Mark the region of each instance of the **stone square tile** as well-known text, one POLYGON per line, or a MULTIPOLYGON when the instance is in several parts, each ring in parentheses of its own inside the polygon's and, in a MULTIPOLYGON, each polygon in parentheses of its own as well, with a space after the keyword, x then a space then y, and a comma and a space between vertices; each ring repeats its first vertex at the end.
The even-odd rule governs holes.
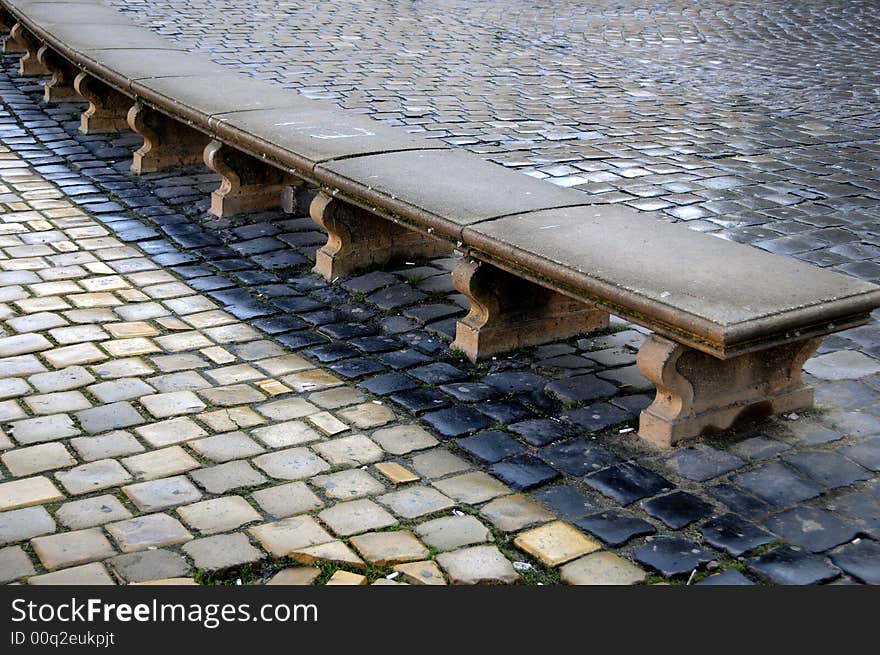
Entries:
POLYGON ((95 378, 88 370, 81 366, 70 366, 60 370, 35 374, 28 377, 28 382, 32 385, 39 391, 43 393, 50 393, 69 390, 79 388, 95 382, 95 378))
POLYGON ((42 351, 52 348, 52 343, 41 334, 29 333, 0 338, 0 357, 10 357, 42 351))
POLYGON ((576 529, 560 521, 556 521, 521 533, 515 538, 514 543, 517 547, 534 556, 548 566, 557 566, 573 559, 600 549, 600 544, 588 538, 576 529))
POLYGON ((140 337, 134 338, 118 339, 102 342, 101 347, 111 356, 116 358, 127 357, 134 357, 161 352, 161 348, 148 338, 140 337))
POLYGON ((0 483, 0 512, 25 507, 58 501, 64 498, 52 482, 44 476, 37 476, 29 478, 21 479, 8 482, 0 483))
POLYGON ((250 528, 248 532, 257 540, 266 551, 276 557, 283 557, 294 551, 308 547, 330 542, 335 539, 321 527, 314 519, 307 515, 300 515, 283 519, 279 521, 264 524, 250 528))
POLYGON ((210 363, 202 357, 193 353, 183 353, 185 354, 165 355, 158 355, 149 357, 153 364, 162 372, 168 373, 210 367, 210 363))
POLYGON ((526 496, 521 494, 514 494, 494 499, 481 508, 480 513, 498 529, 504 532, 514 532, 533 525, 553 520, 555 516, 526 496))
POLYGON ((411 519, 443 511, 454 507, 455 502, 434 489, 417 485, 411 485, 401 490, 392 492, 379 497, 376 500, 390 509, 395 514, 403 518, 411 519))
POLYGON ((415 585, 446 585, 445 578, 437 565, 431 561, 417 561, 408 563, 398 564, 393 567, 395 571, 400 573, 402 581, 415 585))
POLYGON ((186 542, 193 538, 179 521, 166 514, 158 513, 141 516, 107 525, 106 529, 116 542, 122 552, 133 552, 147 549, 153 547, 158 548, 186 542))
POLYGON ((150 480, 180 474, 200 467, 200 463, 191 456, 179 446, 171 446, 166 448, 127 457, 122 460, 122 464, 139 480, 150 480))
POLYGON ((236 323, 204 329, 204 333, 217 343, 242 343, 254 340, 259 340, 262 336, 260 332, 242 323, 236 323))
POLYGON ((89 386, 87 390, 102 403, 110 403, 138 398, 146 395, 155 394, 156 390, 151 386, 145 382, 137 378, 120 378, 111 381, 103 382, 89 386))
POLYGON ((209 493, 214 494, 223 494, 236 489, 241 489, 259 486, 267 482, 267 478, 253 468, 247 461, 236 460, 211 467, 203 468, 190 472, 189 475, 195 482, 209 493))
POLYGON ((418 425, 399 425, 389 428, 380 429, 373 433, 372 438, 387 452, 394 455, 404 455, 416 450, 423 450, 438 445, 438 441, 429 433, 418 425))
POLYGON ((45 574, 33 576, 27 579, 27 585, 51 585, 74 586, 108 586, 116 584, 105 568, 103 564, 95 562, 45 574))
POLYGON ((158 329, 146 321, 127 321, 129 322, 109 323, 104 325, 104 329, 115 339, 123 339, 143 337, 152 337, 161 333, 158 329))
POLYGON ((68 324, 66 320, 57 314, 49 312, 41 312, 7 319, 6 324, 16 332, 20 333, 35 332, 39 332, 68 324))
POLYGON ((124 321, 142 321, 169 315, 170 313, 167 308, 156 302, 143 302, 145 303, 132 304, 114 308, 113 312, 124 321))
POLYGON ((176 477, 163 478, 135 484, 123 487, 122 490, 129 499, 143 512, 152 512, 175 506, 196 502, 201 499, 202 493, 184 476, 174 476, 176 477))
POLYGON ((60 345, 66 345, 86 342, 103 341, 108 339, 109 335, 97 325, 76 325, 74 326, 60 327, 49 330, 49 335, 60 345))
POLYGON ((454 550, 467 546, 492 541, 492 535, 489 529, 474 517, 468 515, 440 517, 415 526, 416 532, 424 543, 437 550, 444 551, 454 550))
POLYGON ((231 385, 244 382, 266 378, 265 374, 248 364, 238 364, 207 371, 205 375, 219 385, 231 385))
POLYGON ((0 358, 0 365, 6 376, 24 376, 47 372, 48 369, 33 355, 20 355, 22 356, 0 358))
POLYGON ((107 359, 107 355, 100 350, 92 343, 87 342, 85 343, 60 347, 48 351, 44 351, 42 355, 49 365, 56 369, 61 369, 71 366, 81 365, 95 363, 107 359))
POLYGON ((377 402, 364 403, 357 406, 339 410, 338 414, 341 419, 347 423, 361 429, 367 429, 381 426, 393 421, 396 417, 393 411, 386 406, 377 402))
POLYGON ((715 548, 726 552, 733 557, 737 557, 773 541, 772 535, 735 514, 729 513, 711 519, 703 524, 700 530, 706 543, 715 548))
POLYGON ((840 576, 840 570, 828 563, 825 558, 788 545, 784 545, 748 561, 747 565, 750 571, 764 579, 779 585, 811 585, 831 581, 840 576))
POLYGON ((248 523, 262 520, 262 518, 246 500, 239 496, 227 496, 203 501, 178 508, 177 512, 188 526, 198 531, 202 534, 212 534, 236 529, 248 523))
POLYGON ((764 521, 765 527, 788 542, 814 552, 822 552, 850 541, 856 536, 859 530, 855 525, 842 520, 828 510, 800 506, 792 508, 770 517, 764 521))
POLYGON ((41 506, 33 506, 0 513, 0 545, 10 544, 55 532, 56 524, 51 515, 41 506))
POLYGON ((265 454, 252 459, 253 464, 273 478, 285 480, 296 480, 308 478, 323 472, 330 468, 329 464, 306 448, 292 448, 265 454))
POLYGON ((282 377, 281 381, 295 391, 300 393, 315 391, 341 385, 344 381, 325 370, 312 368, 311 369, 298 372, 282 377))
POLYGON ((673 536, 660 539, 656 538, 635 551, 633 555, 635 561, 648 567, 658 572, 665 577, 670 578, 688 576, 694 569, 698 569, 704 566, 714 559, 711 553, 699 547, 696 543, 677 536, 673 536))
MULTIPOLYGON (((194 294, 193 290, 186 284, 175 281, 148 286, 142 289, 148 296, 154 299, 159 299, 178 298, 182 296, 189 296, 194 294)), ((188 309, 190 304, 185 305, 180 305, 188 309)), ((200 300, 197 297, 196 301, 200 300)))
POLYGON ((427 548, 408 530, 385 532, 375 532, 358 535, 351 538, 351 544, 365 560, 377 566, 386 566, 425 559, 430 554, 427 548))
POLYGON ((55 517, 61 524, 70 529, 76 530, 103 525, 107 523, 131 518, 131 512, 123 506, 114 495, 101 495, 68 502, 62 505, 55 513, 55 517))
POLYGON ((92 405, 80 391, 66 391, 46 394, 33 395, 24 399, 32 413, 46 415, 51 414, 71 412, 90 408, 92 405))
POLYGON ((14 477, 22 477, 50 470, 72 466, 78 462, 74 459, 63 444, 56 443, 48 443, 5 451, 0 459, 14 477))
POLYGON ((657 497, 641 503, 643 509, 651 516, 660 520, 674 530, 678 530, 697 520, 707 517, 714 511, 712 505, 693 495, 679 490, 667 495, 657 497))
POLYGON ((395 486, 411 482, 418 481, 420 478, 406 468, 395 462, 387 461, 374 464, 374 468, 382 474, 391 484, 395 486))
POLYGON ((319 410, 312 404, 300 398, 288 398, 284 399, 271 401, 253 408, 267 418, 278 421, 285 421, 304 417, 318 412, 319 410))
POLYGON ((560 572, 562 579, 567 583, 573 585, 630 585, 642 583, 647 576, 644 570, 619 556, 615 554, 606 552, 596 552, 580 558, 561 567, 560 572))
POLYGON ((225 407, 239 405, 252 405, 265 399, 265 396, 259 391, 245 384, 237 384, 229 386, 210 388, 197 391, 198 394, 207 402, 213 406, 225 407))
POLYGON ((213 347, 204 348, 198 351, 212 362, 219 365, 226 364, 236 361, 236 356, 220 346, 211 346, 213 347))
POLYGON ((193 559, 195 567, 200 570, 211 571, 219 571, 247 564, 253 564, 259 562, 265 555, 252 546, 245 535, 241 533, 218 535, 194 540, 185 544, 181 549, 193 559))
POLYGON ((288 354, 280 356, 263 359, 252 362, 252 364, 270 376, 274 377, 288 374, 309 369, 315 369, 314 365, 298 355, 294 354, 288 354))
POLYGON ((167 352, 180 352, 209 347, 215 345, 212 341, 202 334, 196 331, 188 331, 154 338, 154 342, 161 348, 167 352))
POLYGON ((230 314, 224 311, 215 309, 186 315, 184 321, 194 328, 199 329, 235 323, 237 319, 230 314))
POLYGON ((226 432, 250 428, 265 423, 265 419, 248 407, 231 407, 202 413, 196 416, 200 421, 208 426, 212 430, 216 432, 226 432))
POLYGON ((365 569, 366 565, 362 559, 342 541, 337 540, 312 546, 308 546, 293 550, 289 554, 290 558, 302 564, 309 565, 327 563, 359 569, 365 569))
POLYGON ((348 425, 338 419, 332 413, 324 411, 313 414, 307 417, 306 421, 319 430, 323 434, 327 436, 333 436, 349 430, 348 425))
POLYGON ((67 438, 78 435, 80 432, 69 415, 63 414, 51 415, 16 421, 11 424, 11 435, 20 444, 24 445, 67 438))
POLYGON ((384 452, 377 445, 364 435, 355 435, 322 442, 312 445, 314 450, 334 466, 360 466, 381 460, 384 456, 384 452))
POLYGON ((440 553, 435 560, 447 574, 451 584, 465 585, 480 584, 513 584, 519 580, 519 575, 509 560, 494 546, 475 546, 451 552, 440 553))
POLYGON ((16 545, 12 547, 0 548, 0 584, 6 584, 36 574, 34 567, 24 550, 16 545))
POLYGON ((487 474, 482 472, 472 472, 433 482, 432 484, 445 494, 461 502, 472 505, 487 501, 493 498, 511 493, 510 489, 487 474))
POLYGON ((283 518, 317 510, 324 506, 323 501, 311 491, 305 483, 297 481, 270 487, 255 491, 250 495, 263 511, 275 518, 283 518))
POLYGON ((321 572, 317 567, 297 566, 281 570, 276 574, 265 584, 270 585, 299 586, 305 586, 312 585, 321 572))
POLYGON ((173 579, 189 575, 191 571, 190 567, 181 555, 167 550, 159 549, 124 554, 114 557, 107 561, 108 565, 121 580, 131 583, 173 579))
POLYGON ((269 448, 281 448, 309 443, 321 439, 321 435, 301 421, 287 421, 251 430, 250 434, 269 448))
POLYGON ((320 512, 318 517, 338 535, 344 537, 372 530, 377 530, 397 525, 398 521, 390 514, 375 503, 368 499, 360 499, 337 504, 320 512))
POLYGON ((189 442, 189 446, 201 457, 220 463, 232 460, 250 457, 264 453, 265 449, 242 432, 236 431, 213 436, 189 442))
POLYGON ((189 417, 179 417, 162 421, 154 422, 135 428, 135 432, 151 445, 158 448, 205 437, 209 434, 189 417))
POLYGON ((277 396, 292 392, 292 389, 284 385, 279 381, 271 379, 263 379, 265 380, 260 380, 253 383, 259 390, 271 396, 277 396))
POLYGON ((143 359, 134 357, 108 361, 92 366, 91 369, 99 378, 106 380, 126 377, 150 375, 155 372, 143 359))
POLYGON ((443 477, 450 474, 465 471, 472 467, 463 459, 453 454, 444 448, 437 448, 432 450, 413 456, 412 463, 415 470, 422 476, 430 479, 443 477))
POLYGON ((326 586, 365 586, 369 583, 367 577, 343 570, 337 570, 326 583, 326 586))
POLYGON ((154 387, 156 391, 163 393, 181 391, 194 391, 207 388, 211 386, 210 382, 197 372, 192 370, 187 370, 175 373, 171 373, 154 377, 149 379, 149 384, 154 387))
POLYGON ((80 530, 35 538, 31 540, 31 546, 45 568, 50 571, 55 569, 83 564, 111 557, 117 553, 99 528, 80 530))
POLYGON ((95 434, 142 424, 145 420, 130 403, 123 401, 110 404, 102 405, 75 413, 82 428, 91 434, 95 434))
POLYGON ((24 379, 18 378, 8 378, 4 379, 0 379, 0 400, 19 397, 33 393, 32 389, 24 379))
POLYGON ((230 350, 240 359, 246 361, 254 361, 270 357, 279 356, 285 354, 285 348, 273 340, 266 339, 250 340, 245 343, 238 342, 231 346, 230 350))
POLYGON ((178 391, 141 397, 140 402, 144 407, 154 418, 161 419, 181 415, 198 413, 206 408, 206 404, 201 401, 192 391, 178 391))
POLYGON ((131 475, 114 459, 103 459, 81 465, 65 471, 56 473, 55 477, 60 482, 67 492, 73 495, 81 495, 119 486, 132 480, 131 475))
POLYGON ((117 431, 98 436, 71 438, 71 444, 82 460, 88 462, 100 459, 119 457, 144 452, 144 448, 129 432, 117 431))
POLYGON ((657 530, 652 524, 626 511, 614 509, 594 514, 574 521, 577 527, 598 537, 606 543, 612 546, 620 546, 636 537, 654 534, 657 530))
POLYGON ((367 400, 367 396, 362 392, 356 389, 349 387, 338 387, 308 395, 309 401, 323 409, 335 409, 361 403, 367 400))
POLYGON ((311 484, 321 489, 328 498, 342 500, 349 500, 365 496, 372 495, 385 491, 385 487, 368 473, 360 469, 350 469, 326 475, 319 475, 310 480, 311 484))
POLYGON ((25 419, 28 415, 22 408, 18 402, 14 400, 8 400, 4 401, 0 401, 0 419, 4 424, 17 419, 25 419))
POLYGON ((848 574, 866 584, 873 585, 880 585, 880 568, 878 564, 880 560, 880 543, 869 539, 857 539, 836 549, 830 553, 832 562, 848 574))

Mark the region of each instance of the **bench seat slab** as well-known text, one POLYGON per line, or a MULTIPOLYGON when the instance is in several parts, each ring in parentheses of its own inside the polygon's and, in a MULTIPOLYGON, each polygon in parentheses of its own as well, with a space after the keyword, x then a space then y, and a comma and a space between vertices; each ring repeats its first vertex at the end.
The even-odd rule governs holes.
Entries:
POLYGON ((582 301, 571 298, 508 273, 489 264, 467 257, 457 264, 453 272, 453 281, 457 290, 469 298, 471 305, 469 314, 457 322, 455 346, 464 352, 470 360, 474 361, 519 348, 559 341, 607 327, 609 323, 608 313, 582 301))
POLYGON ((264 162, 239 151, 213 139, 204 150, 204 163, 212 170, 221 176, 221 186, 212 192, 209 212, 219 218, 240 213, 275 209, 281 207, 281 194, 284 188, 292 182, 287 173, 264 162))
POLYGON ((801 381, 801 367, 820 345, 822 338, 813 338, 723 360, 657 335, 652 335, 640 349, 637 360, 638 370, 658 387, 655 400, 640 416, 639 435, 659 447, 667 448, 706 433, 727 429, 740 422, 811 407, 813 403, 813 390, 801 381))
POLYGON ((144 138, 144 145, 134 153, 131 168, 131 173, 138 174, 159 171, 174 167, 191 165, 203 162, 205 148, 210 140, 207 136, 187 125, 148 107, 140 102, 136 102, 128 112, 128 123, 132 130, 144 138))
POLYGON ((86 135, 97 134, 116 133, 130 131, 127 119, 127 114, 134 101, 128 97, 96 78, 85 72, 81 72, 75 78, 73 84, 77 93, 89 102, 89 106, 81 115, 79 132, 86 135))
POLYGON ((402 260, 413 261, 449 255, 452 249, 448 243, 404 227, 320 192, 310 204, 310 214, 313 220, 328 232, 328 241, 316 254, 315 272, 329 281, 374 266, 402 260))

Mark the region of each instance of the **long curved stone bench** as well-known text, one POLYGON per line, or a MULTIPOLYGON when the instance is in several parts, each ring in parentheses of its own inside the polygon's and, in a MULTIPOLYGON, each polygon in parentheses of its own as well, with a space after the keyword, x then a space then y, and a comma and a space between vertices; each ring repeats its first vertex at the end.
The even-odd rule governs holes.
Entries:
POLYGON ((543 182, 364 117, 226 69, 129 22, 125 16, 92 0, 2 0, 0 20, 12 32, 3 50, 23 53, 20 72, 26 75, 52 74, 45 91, 47 102, 79 95, 90 101, 80 129, 86 133, 134 129, 145 141, 134 157, 132 172, 140 173, 203 161, 223 178, 221 187, 212 194, 212 212, 221 215, 277 205, 283 191, 318 188, 309 212, 328 232, 328 243, 318 252, 315 271, 330 280, 396 258, 429 257, 456 247, 466 255, 453 273, 456 288, 471 300, 471 312, 458 323, 455 344, 473 360, 510 349, 565 338, 607 326, 610 313, 654 331, 637 357, 640 371, 658 387, 655 402, 641 414, 640 435, 663 447, 711 430, 724 429, 745 416, 779 413, 811 406, 813 392, 801 382, 801 368, 825 335, 865 323, 880 301, 879 287, 853 278, 663 222, 623 207, 589 204, 589 195, 543 182))

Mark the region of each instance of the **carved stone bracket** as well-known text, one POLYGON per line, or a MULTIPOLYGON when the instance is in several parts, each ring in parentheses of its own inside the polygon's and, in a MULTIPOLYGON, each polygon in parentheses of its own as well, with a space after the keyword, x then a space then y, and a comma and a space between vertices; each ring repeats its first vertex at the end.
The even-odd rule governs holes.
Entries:
POLYGON ((90 103, 89 107, 81 116, 80 133, 85 134, 99 134, 125 132, 130 130, 127 121, 127 113, 132 105, 133 100, 96 78, 82 71, 75 78, 73 83, 75 91, 90 103))
POLYGON ((447 255, 452 251, 451 245, 444 241, 427 236, 394 223, 341 200, 319 193, 310 205, 310 216, 328 232, 328 242, 317 252, 314 272, 330 280, 376 265, 381 265, 394 261, 412 261, 447 255))
POLYGON ((19 22, 13 26, 10 34, 14 41, 22 47, 24 53, 19 62, 19 74, 22 76, 39 76, 51 74, 37 58, 37 53, 41 46, 36 37, 23 27, 19 22))
POLYGON ((220 187, 212 192, 209 212, 220 217, 228 216, 240 213, 273 209, 281 207, 281 194, 286 185, 290 184, 289 175, 283 171, 218 141, 212 140, 204 150, 204 163, 212 170, 220 175, 222 179, 220 187))
POLYGON ((134 153, 130 172, 137 174, 159 171, 179 166, 191 165, 203 162, 204 150, 210 138, 187 125, 154 110, 138 101, 128 112, 128 123, 132 130, 144 138, 144 145, 134 153))
POLYGON ((81 101, 82 97, 78 94, 72 83, 79 72, 77 68, 62 57, 50 49, 47 45, 43 45, 37 52, 37 59, 51 74, 51 80, 44 85, 44 99, 46 103, 81 101))
POLYGON ((3 46, 1 51, 5 54, 15 54, 25 52, 24 46, 18 43, 10 33, 17 21, 5 8, 0 7, 0 31, 8 34, 2 38, 3 46))
POLYGON ((553 342, 607 327, 609 323, 609 314, 585 302, 573 299, 475 259, 465 258, 452 271, 455 288, 471 300, 470 314, 458 321, 454 345, 464 352, 473 361, 518 348, 553 342))
POLYGON ((722 360, 654 334, 640 349, 637 362, 639 371, 657 386, 656 397, 652 405, 641 413, 639 431, 640 436, 661 447, 669 447, 707 432, 726 429, 738 422, 810 407, 813 402, 813 390, 801 382, 801 368, 819 346, 821 339, 811 339, 722 360))

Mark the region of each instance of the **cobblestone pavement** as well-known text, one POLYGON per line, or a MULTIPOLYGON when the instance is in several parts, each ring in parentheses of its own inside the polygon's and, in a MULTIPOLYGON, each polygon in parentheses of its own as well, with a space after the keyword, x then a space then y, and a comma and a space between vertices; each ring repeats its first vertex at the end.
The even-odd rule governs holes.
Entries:
MULTIPOLYGON (((74 105, 41 106, 35 80, 0 80, 5 112, 0 115, 2 220, 3 388, 0 503, 0 578, 34 583, 85 579, 126 582, 168 577, 267 578, 293 558, 307 565, 284 570, 280 581, 345 581, 333 564, 384 581, 395 561, 410 561, 396 581, 615 582, 796 583, 880 581, 880 350, 876 323, 829 339, 807 367, 821 411, 771 420, 664 454, 640 446, 631 430, 651 391, 633 366, 643 334, 620 323, 608 334, 528 350, 474 367, 448 353, 446 342, 466 302, 452 291, 449 260, 372 273, 329 286, 306 271, 323 236, 309 219, 269 213, 214 220, 203 213, 217 178, 197 168, 133 178, 126 173, 133 138, 80 137, 74 105)), ((554 3, 552 13, 528 3, 376 3, 368 21, 363 6, 258 3, 240 11, 206 3, 138 5, 138 19, 209 49, 219 61, 414 129, 432 129, 440 138, 551 181, 581 188, 598 201, 625 202, 701 229, 877 280, 877 101, 868 63, 876 59, 876 3, 717 6, 637 12, 624 2, 592 15, 579 4, 554 3)))

